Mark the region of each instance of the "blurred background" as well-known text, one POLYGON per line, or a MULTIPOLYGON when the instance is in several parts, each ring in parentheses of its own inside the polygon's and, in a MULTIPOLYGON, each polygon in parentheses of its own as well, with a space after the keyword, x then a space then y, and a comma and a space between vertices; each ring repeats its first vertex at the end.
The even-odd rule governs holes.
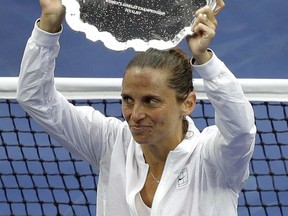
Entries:
MULTIPOLYGON (((288 0, 256 0, 252 1, 246 0, 233 1, 225 0, 226 6, 218 16, 218 20, 219 24, 216 37, 211 46, 217 54, 229 67, 238 78, 288 78, 287 60, 288 42, 287 12, 288 4, 288 0)), ((61 50, 57 63, 56 76, 67 77, 121 77, 127 63, 134 54, 134 50, 129 50, 117 52, 106 48, 101 42, 92 42, 87 39, 83 33, 75 32, 64 23, 64 31, 61 37, 61 50)), ((1 0, 0 15, 0 76, 18 76, 21 59, 26 42, 30 35, 35 21, 40 15, 40 8, 38 0, 1 0)), ((186 46, 185 41, 178 45, 186 50, 186 46)))

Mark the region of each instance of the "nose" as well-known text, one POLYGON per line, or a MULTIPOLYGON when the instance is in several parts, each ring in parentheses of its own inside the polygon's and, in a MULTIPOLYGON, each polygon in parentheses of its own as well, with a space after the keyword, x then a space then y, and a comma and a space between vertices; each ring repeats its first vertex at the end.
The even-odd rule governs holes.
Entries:
POLYGON ((132 109, 131 117, 131 121, 132 120, 135 122, 137 122, 145 118, 145 111, 144 106, 140 103, 135 103, 132 109))

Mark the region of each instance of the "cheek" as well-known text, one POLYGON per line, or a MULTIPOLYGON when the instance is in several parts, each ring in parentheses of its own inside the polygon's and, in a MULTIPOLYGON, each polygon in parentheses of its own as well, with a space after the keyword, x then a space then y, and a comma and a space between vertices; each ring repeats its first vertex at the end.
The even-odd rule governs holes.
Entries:
POLYGON ((165 110, 161 110, 161 111, 153 113, 153 121, 160 126, 164 126, 168 124, 167 123, 169 122, 169 116, 171 115, 171 111, 167 110, 163 111, 165 110))
POLYGON ((182 116, 181 118, 180 110, 178 109, 173 109, 173 107, 171 106, 169 106, 170 108, 164 111, 157 113, 159 114, 155 117, 158 119, 159 124, 163 125, 164 126, 171 127, 169 126, 173 127, 178 124, 179 121, 182 121, 182 116))
POLYGON ((123 104, 121 108, 122 110, 122 114, 125 120, 127 121, 129 117, 130 114, 129 113, 128 109, 124 107, 123 108, 123 104))

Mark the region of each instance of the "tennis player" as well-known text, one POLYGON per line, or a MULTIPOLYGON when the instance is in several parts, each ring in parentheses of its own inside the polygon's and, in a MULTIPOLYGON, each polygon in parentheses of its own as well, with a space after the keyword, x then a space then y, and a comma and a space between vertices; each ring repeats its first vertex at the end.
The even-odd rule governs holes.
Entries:
MULTIPOLYGON (((207 6, 197 11, 195 23, 191 28, 195 35, 187 37, 187 44, 193 56, 192 60, 182 51, 177 48, 163 51, 150 49, 135 56, 128 65, 123 77, 122 90, 122 111, 126 121, 106 116, 91 107, 78 107, 71 104, 56 90, 54 82, 55 60, 59 51, 59 40, 62 30, 61 25, 66 11, 59 0, 40 0, 42 11, 41 17, 36 23, 26 47, 22 62, 18 85, 18 100, 22 107, 60 143, 74 155, 86 161, 99 171, 99 177, 97 193, 97 216, 122 216, 237 216, 237 207, 239 194, 249 175, 249 162, 253 152, 256 128, 254 124, 254 116, 252 108, 235 77, 225 65, 209 47, 215 35, 217 24, 214 12, 207 6), (189 117, 195 108, 196 94, 193 89, 192 68, 198 72, 203 79, 206 93, 215 110, 215 125, 206 128, 200 132, 189 117)), ((224 5, 223 0, 218 0, 217 14, 224 5)))

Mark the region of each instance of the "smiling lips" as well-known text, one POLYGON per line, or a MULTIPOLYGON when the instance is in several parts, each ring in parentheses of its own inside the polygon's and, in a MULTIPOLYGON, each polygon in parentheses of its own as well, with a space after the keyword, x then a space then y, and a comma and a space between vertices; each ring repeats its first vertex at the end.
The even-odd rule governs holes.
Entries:
POLYGON ((150 126, 142 125, 131 125, 130 128, 132 133, 139 134, 144 132, 148 132, 147 131, 149 127, 150 126))

